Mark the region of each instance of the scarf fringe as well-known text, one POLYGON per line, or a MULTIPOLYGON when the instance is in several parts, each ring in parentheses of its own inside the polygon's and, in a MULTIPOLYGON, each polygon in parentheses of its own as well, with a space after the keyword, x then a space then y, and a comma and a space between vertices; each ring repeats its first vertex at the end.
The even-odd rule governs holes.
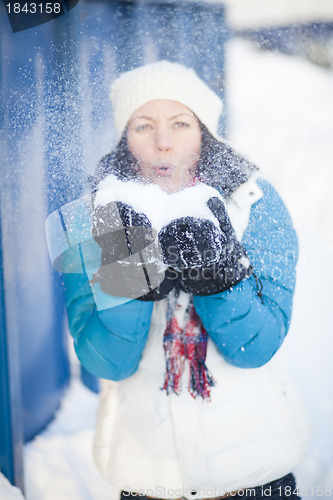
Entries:
POLYGON ((210 401, 210 387, 215 386, 215 382, 213 378, 210 374, 208 370, 204 361, 200 360, 196 363, 190 363, 190 380, 188 389, 192 397, 195 399, 199 396, 206 400, 210 401))
POLYGON ((164 348, 166 360, 166 371, 165 380, 162 390, 165 390, 167 394, 174 393, 178 396, 181 392, 181 378, 184 372, 185 360, 189 359, 189 368, 190 372, 189 377, 188 391, 194 399, 201 397, 205 400, 210 401, 210 388, 215 386, 215 381, 209 372, 205 363, 207 348, 207 341, 208 335, 202 324, 200 319, 196 313, 191 299, 185 311, 184 318, 184 328, 180 327, 176 317, 175 312, 177 305, 176 301, 168 299, 167 324, 164 334, 164 348))

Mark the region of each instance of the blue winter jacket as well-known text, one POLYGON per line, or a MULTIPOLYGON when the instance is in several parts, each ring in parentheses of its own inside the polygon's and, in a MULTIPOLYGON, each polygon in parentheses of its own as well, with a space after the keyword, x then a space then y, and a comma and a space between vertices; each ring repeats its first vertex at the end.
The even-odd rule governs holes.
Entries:
MULTIPOLYGON (((242 241, 257 276, 263 285, 262 300, 258 294, 258 282, 253 275, 227 291, 209 296, 194 296, 194 304, 197 312, 208 334, 225 360, 231 364, 243 368, 256 368, 268 362, 281 345, 287 333, 290 323, 295 282, 295 268, 298 252, 297 238, 288 212, 276 191, 267 181, 257 180, 264 196, 252 206, 248 226, 243 236, 242 241)), ((147 340, 153 306, 153 302, 134 300, 98 312, 86 274, 65 274, 64 278, 69 325, 78 358, 87 370, 98 377, 119 381, 132 375, 137 369, 147 340)))

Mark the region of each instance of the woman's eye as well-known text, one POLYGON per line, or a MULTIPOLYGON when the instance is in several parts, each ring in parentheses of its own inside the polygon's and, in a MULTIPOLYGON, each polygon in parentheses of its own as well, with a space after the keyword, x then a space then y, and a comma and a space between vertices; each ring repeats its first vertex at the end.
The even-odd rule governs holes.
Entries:
POLYGON ((149 124, 141 124, 135 127, 135 131, 138 132, 144 131, 152 129, 152 126, 149 124))
POLYGON ((190 127, 190 124, 186 122, 178 121, 173 124, 174 128, 185 128, 190 127))

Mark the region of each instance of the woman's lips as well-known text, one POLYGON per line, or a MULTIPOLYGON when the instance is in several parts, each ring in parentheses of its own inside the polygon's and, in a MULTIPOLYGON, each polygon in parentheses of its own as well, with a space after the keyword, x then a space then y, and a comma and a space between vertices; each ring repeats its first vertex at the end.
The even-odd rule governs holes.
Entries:
POLYGON ((174 166, 169 164, 160 164, 153 167, 154 169, 155 174, 161 177, 166 177, 171 175, 174 169, 174 166))

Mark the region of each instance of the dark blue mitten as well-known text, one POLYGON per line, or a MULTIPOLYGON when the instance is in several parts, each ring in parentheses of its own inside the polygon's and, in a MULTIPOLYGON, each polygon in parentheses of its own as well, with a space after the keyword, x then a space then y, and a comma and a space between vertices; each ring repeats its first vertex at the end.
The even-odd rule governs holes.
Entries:
POLYGON ((189 217, 175 220, 160 231, 159 236, 165 262, 172 267, 176 268, 179 274, 178 287, 186 292, 198 295, 210 295, 224 291, 232 287, 250 274, 250 266, 245 250, 237 238, 224 203, 218 196, 210 198, 207 202, 208 207, 218 222, 218 227, 211 221, 204 219, 196 219, 189 217))
POLYGON ((93 283, 99 283, 102 291, 108 294, 136 298, 143 300, 160 300, 166 296, 175 284, 175 273, 171 273, 168 269, 161 269, 162 262, 158 262, 158 250, 154 242, 156 238, 156 232, 145 214, 136 212, 130 205, 118 201, 99 206, 94 209, 92 215, 92 235, 102 250, 101 265, 98 271, 94 274, 93 283))

